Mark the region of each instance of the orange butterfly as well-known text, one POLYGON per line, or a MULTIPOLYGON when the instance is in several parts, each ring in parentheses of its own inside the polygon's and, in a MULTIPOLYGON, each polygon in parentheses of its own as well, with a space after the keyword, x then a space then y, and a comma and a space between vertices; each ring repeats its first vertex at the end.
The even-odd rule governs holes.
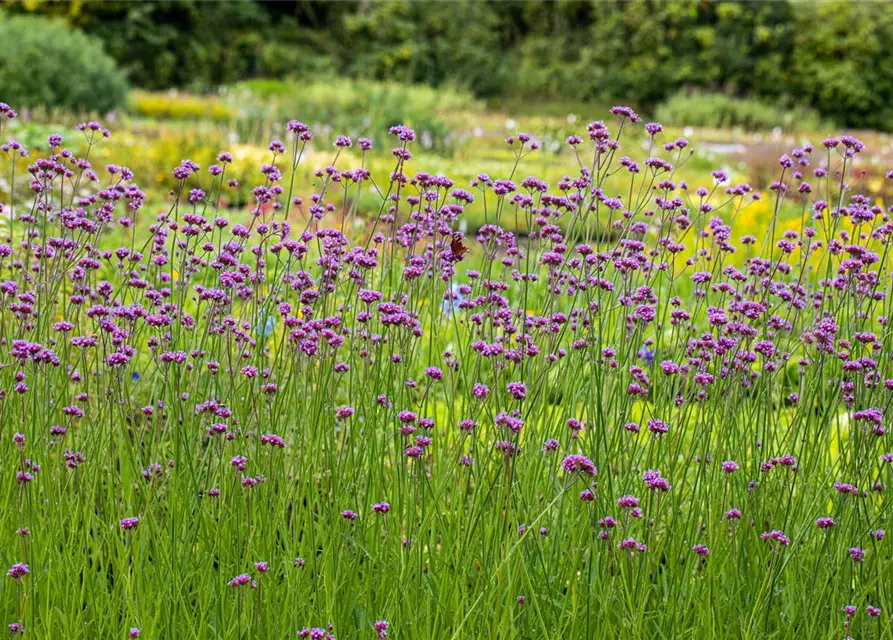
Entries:
POLYGON ((455 233, 452 238, 450 246, 451 251, 453 255, 460 259, 469 249, 463 245, 462 240, 461 234, 455 233))

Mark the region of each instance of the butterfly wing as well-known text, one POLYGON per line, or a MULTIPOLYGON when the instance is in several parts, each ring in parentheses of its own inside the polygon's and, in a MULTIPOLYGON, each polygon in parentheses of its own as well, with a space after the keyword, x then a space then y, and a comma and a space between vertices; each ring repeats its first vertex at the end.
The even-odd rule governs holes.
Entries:
POLYGON ((460 258, 468 251, 468 248, 463 245, 460 237, 458 235, 453 237, 451 241, 451 252, 456 256, 460 258))

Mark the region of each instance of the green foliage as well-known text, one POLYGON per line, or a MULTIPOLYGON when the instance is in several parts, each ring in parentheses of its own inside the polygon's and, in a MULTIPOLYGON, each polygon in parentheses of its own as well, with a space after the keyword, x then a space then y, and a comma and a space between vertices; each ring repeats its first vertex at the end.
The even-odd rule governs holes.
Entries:
POLYGON ((214 98, 174 93, 155 93, 143 91, 133 91, 129 98, 130 112, 138 116, 163 120, 208 120, 216 122, 228 122, 235 118, 236 114, 234 109, 214 98))
POLYGON ((742 93, 764 91, 756 83, 763 80, 767 88, 779 86, 779 60, 773 57, 768 69, 763 61, 785 50, 789 8, 785 3, 702 3, 689 0, 662 2, 651 0, 634 0, 630 2, 558 3, 556 12, 537 10, 538 3, 529 3, 530 8, 524 19, 526 33, 516 47, 517 62, 512 83, 522 91, 535 94, 542 91, 565 99, 625 102, 642 107, 651 107, 682 86, 696 86, 742 93))
POLYGON ((242 83, 234 88, 234 103, 239 105, 241 112, 240 137, 249 139, 246 130, 257 126, 257 121, 273 118, 281 122, 296 118, 311 124, 318 132, 323 127, 333 134, 345 133, 354 136, 366 136, 374 139, 377 144, 385 144, 388 127, 404 123, 417 129, 424 147, 442 149, 450 146, 452 129, 440 114, 446 111, 478 111, 482 106, 469 93, 447 86, 433 88, 426 86, 364 80, 337 79, 298 83, 269 80, 255 80, 242 83))
POLYGON ((675 94, 658 106, 655 112, 655 118, 663 124, 682 126, 697 126, 717 128, 743 128, 748 130, 771 129, 779 127, 785 130, 815 131, 829 128, 812 110, 803 107, 786 108, 755 99, 735 98, 724 94, 716 93, 688 92, 683 91, 675 94))
POLYGON ((182 87, 206 92, 248 78, 283 78, 314 82, 341 75, 414 84, 462 86, 491 101, 625 103, 647 113, 683 88, 807 107, 842 126, 893 129, 893 70, 887 62, 893 55, 893 4, 832 1, 820 3, 675 0, 577 1, 522 0, 508 3, 467 0, 452 2, 413 2, 406 0, 379 2, 295 2, 251 1, 203 2, 195 0, 76 2, 49 1, 20 3, 0 0, 10 12, 33 12, 60 17, 100 39, 136 85, 150 89, 182 87))
POLYGON ((408 82, 438 85, 450 80, 464 84, 481 96, 504 93, 504 72, 500 54, 500 24, 498 15, 491 4, 468 0, 446 3, 417 3, 404 0, 399 2, 369 3, 354 14, 346 16, 345 25, 351 45, 349 69, 359 75, 370 75, 377 78, 395 78, 408 82))
POLYGON ((697 72, 695 60, 699 46, 699 17, 696 3, 690 2, 669 4, 643 1, 606 5, 604 11, 600 12, 590 30, 592 39, 588 47, 583 51, 579 63, 594 70, 585 86, 586 91, 597 93, 601 85, 613 96, 638 103, 652 103, 660 99, 667 86, 676 86, 697 72))
POLYGON ((3 101, 29 107, 45 106, 62 108, 74 111, 110 111, 126 100, 127 84, 125 76, 117 67, 113 59, 104 53, 100 42, 77 30, 66 27, 63 22, 35 17, 19 16, 10 17, 0 14, 0 89, 3 101))
POLYGON ((255 51, 266 38, 262 31, 268 26, 268 18, 260 6, 253 2, 113 2, 83 3, 75 6, 54 2, 38 5, 38 10, 53 13, 65 12, 66 18, 86 31, 102 37, 112 55, 119 60, 136 85, 150 88, 165 88, 171 86, 199 86, 205 88, 240 78, 255 71, 255 51))
POLYGON ((332 105, 332 110, 361 111, 382 102, 393 103, 405 103, 403 109, 432 112, 437 111, 478 110, 482 105, 469 92, 450 86, 435 88, 423 85, 409 85, 396 82, 380 82, 365 80, 327 79, 302 83, 296 83, 273 80, 250 80, 236 86, 235 91, 243 89, 264 100, 286 98, 300 101, 304 104, 322 107, 332 105))
POLYGON ((793 59, 792 88, 806 101, 837 120, 853 127, 893 130, 893 108, 890 103, 893 92, 893 71, 889 63, 893 53, 893 5, 881 3, 824 3, 816 5, 798 5, 797 24, 793 32, 793 44, 798 53, 793 59))

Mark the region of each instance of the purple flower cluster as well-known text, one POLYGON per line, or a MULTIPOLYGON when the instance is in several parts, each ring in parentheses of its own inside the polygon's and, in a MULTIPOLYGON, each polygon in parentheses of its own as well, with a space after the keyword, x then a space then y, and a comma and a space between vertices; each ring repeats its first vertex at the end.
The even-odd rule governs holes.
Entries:
MULTIPOLYGON (((58 569, 57 552, 94 574, 102 551, 113 559, 115 584, 129 584, 126 572, 172 560, 176 580, 196 580, 183 554, 196 554, 217 583, 257 608, 251 619, 264 621, 264 597, 283 603, 342 597, 354 576, 322 574, 355 570, 362 586, 403 575, 419 589, 454 589, 444 603, 465 593, 514 599, 520 625, 574 617, 578 589, 636 609, 617 614, 624 624, 669 604, 655 595, 684 584, 693 599, 746 592, 739 561, 769 572, 759 597, 786 599, 787 606, 753 605, 787 614, 811 599, 779 586, 792 575, 809 584, 840 580, 840 593, 863 593, 866 618, 878 618, 886 596, 874 577, 890 571, 884 529, 893 456, 884 444, 893 389, 888 323, 893 210, 848 188, 865 144, 848 135, 782 155, 766 212, 765 241, 733 227, 760 196, 729 169, 712 170, 701 187, 688 186, 689 140, 659 141, 664 127, 618 105, 612 123, 596 121, 566 139, 573 170, 551 184, 536 176, 478 174, 466 184, 411 168, 416 131, 398 124, 387 177, 367 169, 371 141, 339 134, 327 148, 331 164, 308 172, 309 187, 295 178, 314 137, 306 124, 293 119, 272 143, 244 211, 225 207, 233 155, 223 152, 209 168, 187 159, 164 175, 175 186, 160 211, 124 165, 93 169, 91 150, 110 134, 94 121, 79 126, 78 146, 51 134, 45 156, 33 160, 15 139, 1 145, 11 184, 10 233, 0 241, 0 430, 9 480, 6 500, 26 563, 7 570, 22 593, 58 569), (71 503, 103 522, 89 531, 97 546, 34 543, 71 503), (639 160, 623 155, 622 134, 648 149, 639 160), (366 220, 354 210, 373 192, 382 200, 366 220), (698 588, 716 576, 729 581, 728 591, 698 588), (505 544, 518 521, 518 540, 505 544)), ((517 168, 544 143, 520 132, 505 140, 517 168)), ((403 628, 403 618, 382 610, 395 624, 361 615, 366 632, 383 639, 403 628)), ((302 628, 299 638, 334 639, 331 626, 302 628)), ((46 593, 22 600, 22 610, 53 599, 46 593)), ((439 617, 434 599, 412 606, 439 617)), ((0 124, 17 114, 0 102, 0 124)), ((344 595, 360 611, 364 596, 344 595)))

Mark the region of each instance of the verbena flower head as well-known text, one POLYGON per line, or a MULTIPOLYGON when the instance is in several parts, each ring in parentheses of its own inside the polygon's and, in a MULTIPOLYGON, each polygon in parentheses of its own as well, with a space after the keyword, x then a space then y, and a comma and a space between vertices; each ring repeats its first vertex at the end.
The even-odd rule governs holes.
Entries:
POLYGON ((18 580, 24 576, 29 574, 30 572, 29 566, 26 564, 16 563, 8 570, 7 575, 13 579, 18 580))
POLYGON ((772 530, 767 532, 763 532, 761 535, 762 540, 775 544, 777 544, 784 547, 789 545, 791 541, 781 530, 772 530))
POLYGON ((234 589, 248 585, 250 585, 252 581, 250 575, 246 573, 242 573, 234 577, 229 581, 228 580, 227 586, 234 589))
POLYGON ((590 459, 585 456, 573 454, 566 457, 562 462, 562 467, 569 473, 578 473, 589 476, 595 476, 597 472, 597 469, 590 459))
POLYGON ((380 502, 372 505, 372 512, 380 514, 387 514, 390 510, 390 504, 386 502, 380 502))

